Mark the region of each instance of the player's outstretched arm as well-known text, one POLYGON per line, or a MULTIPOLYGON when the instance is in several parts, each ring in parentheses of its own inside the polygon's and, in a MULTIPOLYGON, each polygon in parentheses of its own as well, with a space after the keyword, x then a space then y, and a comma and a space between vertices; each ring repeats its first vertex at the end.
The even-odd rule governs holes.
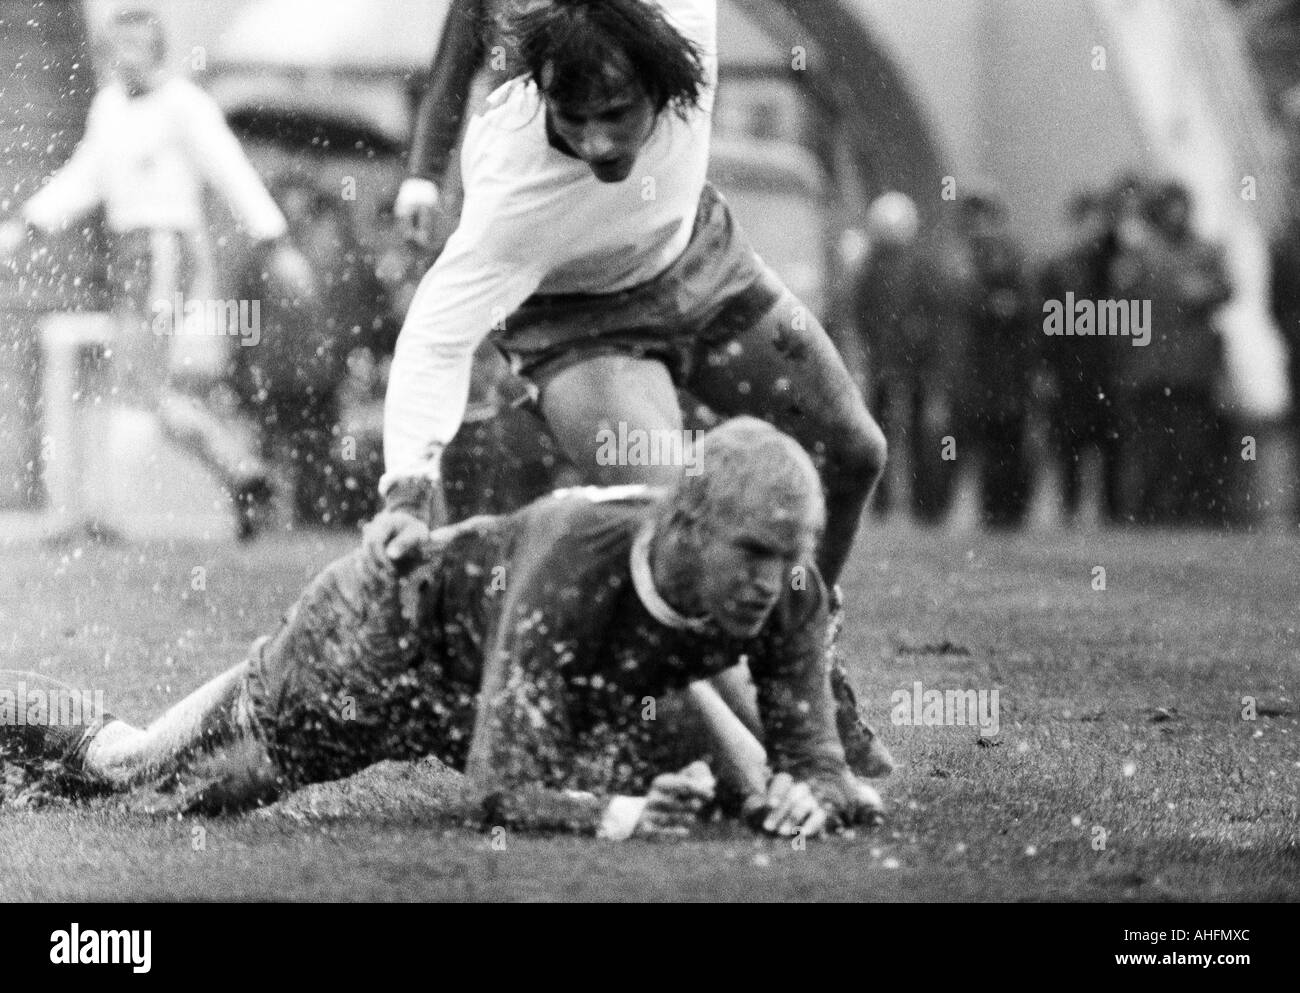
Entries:
POLYGON ((220 193, 254 242, 269 242, 283 237, 287 231, 287 222, 226 122, 216 102, 198 86, 187 85, 176 92, 184 96, 180 116, 191 161, 210 186, 220 193))
POLYGON ((470 798, 485 826, 524 830, 556 830, 595 835, 608 802, 592 793, 561 789, 556 781, 568 763, 572 738, 563 678, 555 665, 547 666, 540 611, 529 609, 528 577, 519 576, 509 585, 495 636, 486 645, 474 729, 465 771, 470 787, 470 798))
POLYGON ((781 642, 775 653, 752 659, 751 665, 771 768, 774 772, 763 807, 749 810, 751 822, 769 832, 816 834, 839 821, 851 818, 855 801, 846 790, 848 768, 834 718, 834 704, 823 660, 826 617, 825 602, 819 602, 805 620, 781 642), (809 803, 814 799, 825 816, 818 815, 809 803))
POLYGON ((384 447, 386 471, 379 488, 384 495, 400 480, 438 480, 441 453, 460 429, 469 397, 474 354, 479 344, 532 294, 541 282, 541 273, 526 244, 513 229, 492 220, 492 204, 467 204, 466 215, 436 265, 423 277, 399 335, 391 367, 384 412, 384 447))
POLYGON ((55 232, 83 217, 100 204, 103 198, 104 136, 106 108, 111 98, 100 92, 93 101, 88 115, 85 134, 70 158, 22 208, 22 219, 26 224, 46 232, 55 232))
POLYGON ((481 718, 474 735, 478 753, 471 751, 469 768, 472 815, 486 826, 528 831, 565 831, 618 841, 636 837, 687 837, 703 811, 714 800, 716 783, 707 765, 699 761, 676 773, 664 773, 653 780, 646 796, 607 795, 552 787, 539 780, 551 771, 537 766, 531 770, 532 780, 521 768, 517 754, 506 754, 500 767, 488 769, 482 755, 500 756, 522 748, 537 749, 539 755, 547 750, 535 723, 530 725, 531 737, 518 738, 528 732, 521 727, 499 722, 488 730, 481 718))
POLYGON ((574 703, 555 652, 562 650, 548 621, 546 582, 554 578, 541 568, 533 575, 517 575, 508 585, 496 635, 486 647, 474 729, 465 771, 469 781, 471 802, 486 825, 525 830, 562 830, 620 841, 633 836, 683 835, 713 797, 714 781, 706 766, 691 766, 679 773, 656 777, 646 797, 612 796, 565 787, 582 784, 571 781, 571 773, 581 762, 569 712, 574 703))
POLYGON ((485 662, 471 747, 466 768, 471 806, 485 827, 502 827, 512 830, 538 830, 596 834, 609 801, 588 792, 557 788, 554 782, 556 766, 563 763, 564 749, 570 737, 559 675, 539 679, 513 663, 507 652, 491 649, 485 662))

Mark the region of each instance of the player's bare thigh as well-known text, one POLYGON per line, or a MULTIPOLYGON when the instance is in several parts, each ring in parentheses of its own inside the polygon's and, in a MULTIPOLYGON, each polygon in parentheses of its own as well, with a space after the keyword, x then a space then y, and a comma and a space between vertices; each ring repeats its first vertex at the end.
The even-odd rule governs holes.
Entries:
POLYGON ((548 381, 541 397, 541 411, 558 445, 591 485, 616 485, 640 483, 652 485, 672 485, 682 470, 679 464, 646 464, 645 450, 621 444, 619 439, 637 440, 633 432, 681 432, 682 420, 677 393, 666 366, 660 361, 625 355, 599 355, 563 369, 548 381))

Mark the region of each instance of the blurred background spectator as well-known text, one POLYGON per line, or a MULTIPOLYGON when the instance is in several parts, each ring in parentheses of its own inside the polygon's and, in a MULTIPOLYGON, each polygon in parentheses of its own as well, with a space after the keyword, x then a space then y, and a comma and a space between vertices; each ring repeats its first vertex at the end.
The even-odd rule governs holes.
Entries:
MULTIPOLYGON (((1104 516, 1110 523, 1122 520, 1121 477, 1121 431, 1116 384, 1117 346, 1113 341, 1098 337, 1043 337, 1042 350, 1043 371, 1047 379, 1044 397, 1049 428, 1049 449, 1062 483, 1062 509, 1067 519, 1075 520, 1079 514, 1085 467, 1090 453, 1097 452, 1104 516)), ((1093 301, 1114 299, 1110 270, 1118 251, 1119 191, 1083 191, 1073 195, 1066 210, 1069 228, 1067 245, 1044 261, 1039 278, 1039 302, 1065 301, 1068 295, 1093 301)))
MULTIPOLYGON (((914 402, 928 376, 921 373, 924 362, 909 333, 916 326, 909 324, 918 294, 919 257, 917 242, 921 217, 913 201, 903 193, 889 192, 876 199, 869 207, 859 245, 853 249, 859 257, 856 273, 850 273, 844 284, 848 299, 846 320, 832 325, 831 332, 853 377, 889 439, 895 470, 900 464, 900 451, 906 451, 913 439, 912 414, 914 402)), ((887 511, 898 483, 896 470, 883 479, 877 497, 877 509, 887 511)))
POLYGON ((945 451, 945 438, 954 437, 955 393, 960 381, 962 348, 974 275, 969 257, 957 233, 945 227, 921 233, 915 203, 903 194, 892 191, 875 200, 868 211, 858 271, 845 281, 851 297, 850 334, 838 333, 850 369, 864 386, 869 407, 880 423, 890 443, 890 458, 876 498, 876 511, 909 510, 922 523, 942 522, 952 503, 957 465, 955 453, 945 451))
POLYGON ((234 376, 240 402, 261 427, 263 454, 287 476, 293 522, 300 527, 360 520, 371 506, 369 496, 337 460, 344 387, 351 371, 367 377, 379 358, 391 355, 401 318, 391 307, 388 288, 379 280, 377 255, 360 244, 347 203, 303 175, 291 173, 274 180, 270 190, 287 218, 290 237, 311 270, 305 279, 296 281, 294 294, 279 292, 285 276, 278 268, 252 264, 243 275, 240 297, 262 300, 263 341, 259 347, 235 349, 234 376))
POLYGON ((1190 192, 1177 180, 1148 183, 1137 222, 1122 227, 1120 250, 1110 269, 1115 298, 1152 303, 1151 340, 1145 347, 1133 347, 1121 337, 1105 339, 1119 356, 1119 382, 1126 414, 1124 434, 1127 464, 1132 473, 1133 513, 1140 524, 1224 523, 1229 476, 1232 470, 1223 409, 1225 386, 1224 344, 1213 319, 1217 311, 1233 293, 1220 248, 1195 236, 1191 227, 1190 192))
POLYGON ((993 194, 976 192, 959 200, 957 231, 969 261, 970 279, 959 348, 963 359, 956 383, 955 434, 960 461, 966 458, 961 449, 974 452, 982 523, 996 528, 1015 527, 1024 522, 1033 484, 1027 456, 1027 434, 1033 374, 1043 332, 1041 313, 1033 308, 1034 298, 1024 270, 1023 251, 1009 228, 1005 205, 993 194))
MULTIPOLYGON (((1300 395, 1300 209, 1293 208, 1287 218, 1287 223, 1273 243, 1271 252, 1272 310, 1289 348, 1288 374, 1292 397, 1300 395)), ((1293 453, 1300 453, 1300 409, 1292 409, 1290 421, 1293 453)), ((1294 506, 1297 519, 1300 519, 1300 499, 1294 506)))

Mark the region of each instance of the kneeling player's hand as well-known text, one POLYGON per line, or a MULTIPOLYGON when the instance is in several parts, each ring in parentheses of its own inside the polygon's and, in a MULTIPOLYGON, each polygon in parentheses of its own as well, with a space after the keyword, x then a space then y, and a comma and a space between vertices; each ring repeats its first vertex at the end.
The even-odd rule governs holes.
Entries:
POLYGON ((692 762, 680 772, 668 772, 661 776, 655 776, 633 833, 640 837, 685 837, 703 809, 714 801, 715 776, 704 762, 692 762))
POLYGON ((796 782, 788 773, 778 773, 770 779, 766 796, 752 798, 746 805, 746 818, 766 833, 789 837, 799 834, 809 838, 826 833, 830 816, 807 782, 796 782))
POLYGON ((379 513, 364 529, 362 542, 366 551, 380 566, 391 565, 399 569, 405 569, 420 564, 430 543, 430 530, 427 524, 413 513, 403 510, 386 510, 379 513))
POLYGON ((688 835, 692 824, 696 822, 705 807, 713 801, 716 782, 705 762, 696 762, 677 773, 660 775, 653 780, 647 797, 618 796, 612 800, 597 831, 597 836, 604 839, 621 841, 633 837, 680 837, 688 835))
POLYGON ((702 811, 714 799, 716 780, 705 762, 695 762, 678 772, 658 776, 651 783, 645 808, 637 825, 636 834, 686 836, 692 824, 697 822, 702 811))
POLYGON ((870 827, 879 826, 884 823, 884 803, 878 791, 868 783, 857 777, 847 770, 842 777, 846 801, 841 817, 847 826, 858 825, 870 827))

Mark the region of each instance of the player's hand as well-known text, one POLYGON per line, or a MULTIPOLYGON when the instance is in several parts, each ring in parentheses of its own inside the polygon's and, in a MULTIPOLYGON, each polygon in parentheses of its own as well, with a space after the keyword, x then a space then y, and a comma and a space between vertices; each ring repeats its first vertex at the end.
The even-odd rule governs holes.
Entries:
POLYGON ((424 562, 432 545, 431 530, 447 522, 449 516, 441 484, 435 477, 412 477, 397 478, 387 488, 384 509, 364 528, 362 546, 378 566, 393 565, 402 573, 424 562))
POLYGON ((430 544, 431 531, 427 523, 415 514, 403 509, 383 510, 371 520, 363 532, 362 545, 369 556, 381 567, 390 565, 403 572, 420 564, 424 559, 430 544))
POLYGON ((695 762, 679 772, 659 775, 651 784, 644 810, 636 826, 635 834, 641 836, 687 836, 704 808, 713 801, 716 785, 715 777, 705 762, 695 762))
POLYGON ((845 771, 843 778, 843 788, 847 801, 847 807, 840 816, 846 825, 878 826, 884 823, 884 803, 878 791, 872 786, 849 771, 845 771))
POLYGON ((770 779, 766 797, 752 799, 746 805, 746 818, 766 833, 787 837, 800 834, 806 837, 814 837, 826 833, 830 816, 807 782, 797 782, 787 773, 778 773, 770 779))
POLYGON ((437 185, 432 180, 411 176, 402 182, 394 206, 394 215, 405 237, 425 249, 431 248, 434 240, 437 211, 440 201, 440 193, 437 185))

